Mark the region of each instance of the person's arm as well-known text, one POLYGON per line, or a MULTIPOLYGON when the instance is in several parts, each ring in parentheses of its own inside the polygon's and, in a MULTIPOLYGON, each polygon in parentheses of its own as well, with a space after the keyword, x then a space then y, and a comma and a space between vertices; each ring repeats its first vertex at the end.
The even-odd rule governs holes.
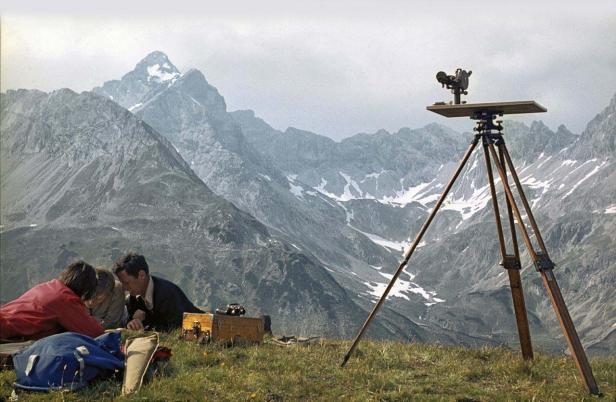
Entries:
POLYGON ((58 322, 66 331, 75 332, 92 337, 96 337, 104 333, 104 329, 98 321, 92 316, 88 312, 86 308, 82 303, 75 299, 76 300, 67 300, 60 306, 58 306, 57 312, 58 322))
POLYGON ((135 296, 128 296, 125 301, 126 306, 128 314, 128 321, 132 320, 134 312, 138 309, 137 306, 137 300, 135 296))
POLYGON ((194 306, 179 286, 172 284, 172 286, 169 290, 169 297, 166 299, 170 301, 165 304, 166 308, 166 330, 168 330, 182 326, 183 318, 183 313, 187 312, 192 313, 203 313, 203 311, 194 306))
POLYGON ((128 321, 126 326, 128 329, 141 331, 145 329, 147 317, 145 302, 142 297, 129 296, 127 299, 126 304, 128 312, 128 321))
POLYGON ((181 317, 178 323, 178 311, 177 307, 178 303, 177 296, 174 292, 167 288, 163 298, 161 294, 157 295, 158 300, 156 300, 152 317, 152 324, 158 331, 167 331, 181 325, 181 317), (164 300, 163 302, 159 302, 159 300, 164 300))

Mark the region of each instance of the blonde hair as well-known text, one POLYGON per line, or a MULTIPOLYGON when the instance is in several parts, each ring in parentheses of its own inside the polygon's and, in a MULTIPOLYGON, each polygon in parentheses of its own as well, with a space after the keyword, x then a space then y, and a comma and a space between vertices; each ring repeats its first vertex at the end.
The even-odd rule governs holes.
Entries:
POLYGON ((108 270, 103 268, 97 267, 96 270, 97 283, 96 292, 96 296, 103 295, 106 297, 112 294, 115 284, 115 278, 113 274, 108 270))

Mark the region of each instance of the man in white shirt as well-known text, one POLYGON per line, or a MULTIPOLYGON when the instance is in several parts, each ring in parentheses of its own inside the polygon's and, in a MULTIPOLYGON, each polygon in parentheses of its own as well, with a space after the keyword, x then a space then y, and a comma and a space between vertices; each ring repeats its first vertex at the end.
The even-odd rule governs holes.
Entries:
POLYGON ((179 287, 168 280, 150 275, 149 268, 144 256, 134 253, 130 253, 116 260, 114 267, 114 272, 122 284, 125 290, 130 294, 127 300, 127 305, 129 320, 127 327, 132 330, 154 329, 161 330, 169 330, 181 326, 184 312, 201 313, 203 312, 194 306, 179 287))

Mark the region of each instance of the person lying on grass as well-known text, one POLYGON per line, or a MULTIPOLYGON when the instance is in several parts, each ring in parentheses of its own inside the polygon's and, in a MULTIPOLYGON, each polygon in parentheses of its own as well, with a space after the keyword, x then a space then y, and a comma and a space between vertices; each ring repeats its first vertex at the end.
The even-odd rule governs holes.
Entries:
POLYGON ((4 340, 18 341, 40 339, 55 334, 67 331, 74 332, 93 337, 103 334, 104 329, 98 321, 90 315, 84 303, 95 295, 97 283, 96 272, 92 266, 83 261, 77 261, 67 266, 58 278, 36 285, 18 298, 0 307, 0 338, 4 340))
POLYGON ((121 282, 125 290, 129 292, 129 296, 127 300, 128 318, 127 328, 133 330, 140 330, 149 329, 167 331, 181 326, 184 312, 197 313, 204 313, 194 306, 179 287, 170 281, 149 274, 149 268, 144 256, 133 252, 121 257, 115 262, 113 271, 121 282))
POLYGON ((96 272, 98 283, 96 290, 95 296, 85 303, 90 310, 91 314, 98 320, 105 329, 114 329, 126 326, 128 315, 125 303, 126 299, 124 290, 122 284, 116 280, 112 272, 103 268, 96 268, 96 272))

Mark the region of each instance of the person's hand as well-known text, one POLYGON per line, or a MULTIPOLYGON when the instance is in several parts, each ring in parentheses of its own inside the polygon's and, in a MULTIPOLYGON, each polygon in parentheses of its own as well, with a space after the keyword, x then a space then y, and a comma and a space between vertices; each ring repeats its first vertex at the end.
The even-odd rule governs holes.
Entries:
POLYGON ((137 318, 134 318, 134 319, 128 322, 127 327, 128 329, 136 331, 142 331, 145 329, 141 320, 137 318))
POLYGON ((139 309, 135 311, 133 315, 133 319, 138 319, 143 322, 144 320, 145 322, 146 315, 145 311, 139 309))

